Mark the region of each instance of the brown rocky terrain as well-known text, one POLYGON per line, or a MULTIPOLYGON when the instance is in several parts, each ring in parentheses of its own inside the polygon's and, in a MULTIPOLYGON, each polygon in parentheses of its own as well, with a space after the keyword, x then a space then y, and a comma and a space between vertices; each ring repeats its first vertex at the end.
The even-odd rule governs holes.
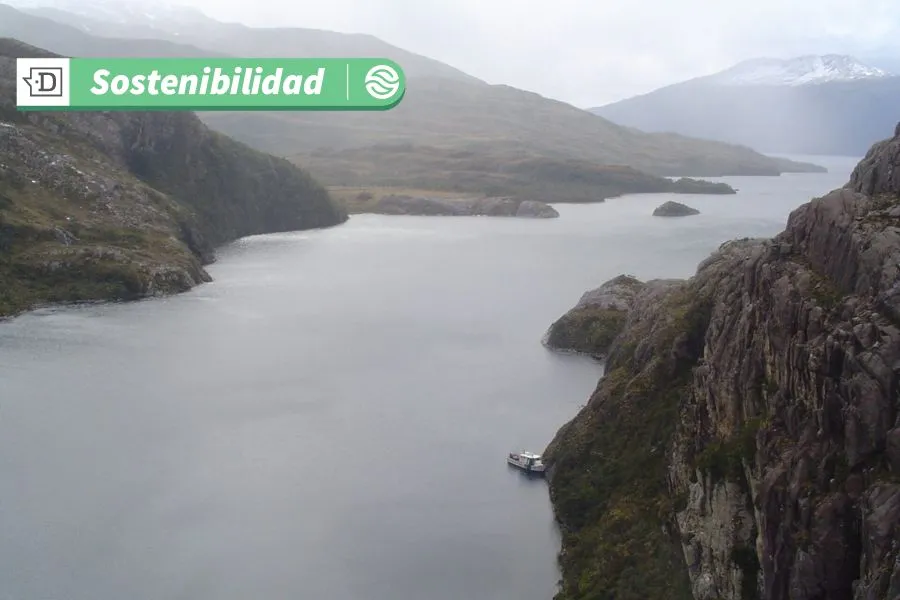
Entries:
POLYGON ((900 278, 900 125, 892 138, 875 145, 856 168, 848 184, 793 211, 782 234, 772 239, 730 241, 700 265, 693 279, 646 287, 637 294, 612 343, 605 374, 585 408, 559 432, 546 450, 552 501, 564 535, 560 561, 564 580, 558 599, 692 598, 696 600, 878 600, 900 598, 900 278))

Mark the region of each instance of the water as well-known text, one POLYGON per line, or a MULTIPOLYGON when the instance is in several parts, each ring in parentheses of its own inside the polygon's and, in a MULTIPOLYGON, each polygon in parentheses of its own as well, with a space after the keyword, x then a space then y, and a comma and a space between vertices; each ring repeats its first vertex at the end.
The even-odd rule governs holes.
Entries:
POLYGON ((794 207, 845 182, 855 160, 815 158, 833 172, 775 178, 724 178, 740 189, 738 196, 673 196, 703 212, 687 219, 651 218, 650 213, 669 196, 634 196, 588 206, 560 206, 557 220, 358 216, 337 229, 244 239, 220 251, 220 261, 209 269, 216 281, 177 297, 131 304, 39 311, 0 326, 0 600, 221 600, 321 598, 331 600, 549 600, 555 591, 558 541, 544 484, 507 469, 503 455, 513 449, 542 450, 559 426, 574 415, 596 384, 602 366, 586 359, 549 353, 538 343, 548 326, 587 290, 624 271, 642 278, 691 276, 698 262, 728 238, 777 234, 794 207))

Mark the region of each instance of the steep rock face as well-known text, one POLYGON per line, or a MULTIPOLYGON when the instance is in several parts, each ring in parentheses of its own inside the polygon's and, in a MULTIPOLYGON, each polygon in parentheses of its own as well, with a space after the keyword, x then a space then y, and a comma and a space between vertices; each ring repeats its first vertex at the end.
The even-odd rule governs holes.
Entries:
POLYGON ((874 145, 854 170, 847 187, 868 195, 875 195, 896 193, 895 190, 900 189, 900 137, 900 123, 897 124, 893 138, 885 140, 874 145))
POLYGON ((639 294, 610 352, 606 374, 584 410, 558 433, 546 451, 550 472, 551 496, 564 533, 561 561, 564 585, 559 598, 658 598, 806 600, 870 600, 896 598, 900 592, 900 440, 900 186, 895 174, 900 171, 899 136, 877 145, 860 164, 848 185, 793 211, 784 232, 773 239, 729 242, 699 267, 695 277, 659 295, 639 294), (618 564, 643 564, 644 579, 628 578, 618 564), (659 556, 667 542, 679 546, 678 558, 659 556), (631 545, 613 543, 622 530, 633 532, 631 545), (668 580, 674 585, 656 589, 652 582, 668 580), (618 511, 618 522, 610 522, 610 511, 618 511), (670 428, 661 414, 673 417, 670 428))
POLYGON ((0 284, 0 315, 14 313, 40 303, 103 299, 126 299, 185 290, 210 278, 201 265, 212 261, 215 246, 245 235, 335 225, 347 218, 332 202, 326 190, 289 161, 262 154, 208 129, 191 113, 18 112, 15 107, 15 57, 51 55, 15 41, 0 39, 0 284))

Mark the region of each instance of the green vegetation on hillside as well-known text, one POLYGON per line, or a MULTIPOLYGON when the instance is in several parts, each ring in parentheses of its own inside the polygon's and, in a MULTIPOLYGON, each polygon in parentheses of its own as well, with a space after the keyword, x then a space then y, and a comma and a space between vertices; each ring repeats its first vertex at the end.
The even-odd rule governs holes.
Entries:
POLYGON ((473 199, 482 197, 482 194, 462 194, 449 191, 400 187, 356 186, 336 186, 328 188, 330 195, 343 209, 352 214, 379 212, 379 207, 382 200, 387 197, 396 196, 425 197, 455 199, 473 199))
POLYGON ((333 204, 326 190, 303 171, 286 160, 264 155, 207 128, 191 113, 21 113, 14 106, 15 57, 49 55, 43 51, 12 40, 0 39, 0 315, 9 315, 40 304, 94 300, 123 300, 181 291, 209 278, 201 266, 213 259, 213 246, 247 235, 334 225, 346 219, 346 213, 333 204))
POLYGON ((616 125, 602 118, 568 104, 506 86, 423 77, 409 79, 407 93, 399 105, 387 112, 299 113, 202 113, 201 118, 213 127, 263 150, 281 155, 304 156, 318 152, 339 152, 343 150, 368 149, 346 155, 347 160, 367 160, 366 153, 376 153, 383 149, 407 145, 453 152, 473 152, 476 156, 535 157, 600 165, 626 165, 642 172, 662 176, 776 175, 782 172, 823 170, 819 167, 765 156, 747 148, 670 134, 650 134, 616 125))
POLYGON ((410 188, 487 196, 511 196, 523 199, 550 202, 594 202, 629 193, 692 193, 733 194, 735 190, 726 184, 690 179, 673 180, 646 174, 626 166, 606 166, 579 160, 538 157, 526 153, 506 154, 488 154, 474 150, 455 150, 398 144, 339 151, 322 151, 298 157, 294 160, 327 185, 346 187, 410 188))
POLYGON ((667 485, 666 454, 673 435, 684 396, 690 392, 692 353, 698 352, 708 317, 708 305, 682 288, 664 296, 663 322, 656 319, 636 325, 635 336, 616 340, 607 365, 607 372, 591 399, 578 417, 562 428, 545 452, 550 468, 550 487, 555 513, 564 535, 559 561, 564 579, 556 600, 688 600, 692 598, 682 550, 673 525, 675 506, 667 485), (672 352, 677 345, 683 352, 672 352))
POLYGON ((599 356, 604 355, 625 324, 627 315, 626 311, 593 307, 574 308, 552 324, 550 328, 547 343, 551 348, 562 348, 577 352, 599 356))
POLYGON ((199 116, 212 127, 259 150, 289 157, 330 185, 410 187, 555 202, 588 202, 626 193, 673 191, 731 194, 731 190, 686 181, 675 185, 654 180, 652 176, 776 175, 783 172, 823 170, 819 167, 761 155, 749 148, 670 134, 650 134, 619 125, 565 103, 504 85, 490 85, 442 63, 392 46, 371 36, 302 29, 259 29, 218 22, 194 13, 190 26, 176 22, 112 23, 55 10, 34 10, 29 14, 0 5, 0 35, 15 35, 59 53, 78 56, 215 56, 224 54, 246 56, 384 56, 400 62, 408 76, 408 90, 402 103, 386 112, 205 112, 199 116))
POLYGON ((158 292, 162 293, 182 291, 207 278, 201 266, 203 256, 193 253, 184 240, 171 235, 180 222, 188 223, 187 214, 169 197, 152 190, 128 174, 107 163, 101 171, 94 163, 98 155, 91 148, 65 142, 27 125, 8 126, 0 124, 0 283, 0 316, 13 314, 40 304, 106 299, 127 300, 158 292))

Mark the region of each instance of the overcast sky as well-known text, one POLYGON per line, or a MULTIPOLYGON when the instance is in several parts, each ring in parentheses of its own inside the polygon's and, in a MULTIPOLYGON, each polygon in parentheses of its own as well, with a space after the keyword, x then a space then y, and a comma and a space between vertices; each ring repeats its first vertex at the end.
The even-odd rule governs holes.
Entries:
POLYGON ((715 72, 744 59, 765 56, 785 58, 803 54, 844 53, 858 56, 891 55, 900 59, 900 0, 395 0, 173 0, 171 4, 189 4, 218 19, 239 21, 251 25, 289 25, 355 33, 371 33, 394 45, 443 61, 491 83, 505 83, 585 107, 603 104, 685 79, 715 72))
POLYGON ((900 13, 897 0, 511 0, 326 0, 322 2, 295 2, 291 0, 187 0, 211 16, 259 25, 288 24, 347 32, 367 32, 412 51, 441 60, 492 83, 505 83, 583 106, 597 105, 648 91, 669 83, 721 70, 743 59, 761 56, 788 57, 806 53, 892 54, 900 57, 900 13))

